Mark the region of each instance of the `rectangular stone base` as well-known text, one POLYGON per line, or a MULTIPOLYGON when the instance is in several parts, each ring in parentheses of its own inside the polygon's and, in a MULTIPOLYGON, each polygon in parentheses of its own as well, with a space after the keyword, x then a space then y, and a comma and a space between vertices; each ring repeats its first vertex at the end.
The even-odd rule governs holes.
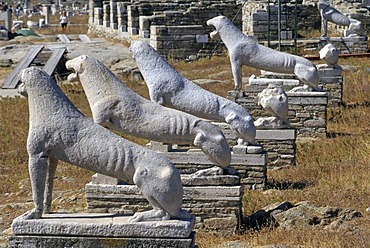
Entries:
POLYGON ((144 237, 132 238, 122 238, 100 237, 84 237, 62 236, 43 236, 21 235, 10 236, 9 239, 8 247, 13 248, 39 248, 41 247, 46 248, 50 247, 55 248, 62 248, 71 247, 75 248, 96 247, 123 248, 143 248, 147 247, 158 248, 171 248, 175 247, 180 248, 191 248, 195 247, 195 234, 194 232, 187 238, 149 238, 144 237))
MULTIPOLYGON (((242 184, 238 186, 184 186, 183 208, 196 216, 195 225, 195 229, 201 229, 214 230, 229 234, 234 233, 239 230, 242 218, 242 200, 244 188, 242 184)), ((85 187, 87 206, 89 212, 106 212, 130 214, 148 209, 149 204, 143 195, 139 191, 136 185, 109 185, 88 183, 85 187)))
POLYGON ((194 218, 187 221, 177 220, 141 222, 131 223, 129 221, 130 216, 125 215, 101 213, 52 213, 43 215, 42 219, 24 219, 23 215, 14 220, 12 226, 13 234, 9 239, 9 247, 147 247, 147 243, 152 247, 194 247, 194 233, 191 232, 194 225, 194 218))
MULTIPOLYGON (((237 170, 240 174, 241 178, 240 182, 244 184, 247 188, 254 189, 263 189, 265 186, 267 178, 266 172, 267 154, 266 152, 255 154, 232 154, 230 166, 237 170)), ((200 170, 209 168, 215 166, 207 157, 203 152, 190 152, 192 151, 184 152, 179 152, 173 151, 171 152, 165 152, 161 153, 170 159, 181 172, 186 173, 193 173, 200 170)))
MULTIPOLYGON (((262 145, 263 150, 267 152, 267 169, 277 167, 294 166, 296 161, 296 140, 297 134, 296 129, 292 128, 286 128, 280 129, 271 128, 267 129, 256 129, 256 140, 257 144, 262 145)), ((236 145, 237 138, 230 128, 227 124, 223 123, 211 122, 216 126, 221 129, 228 141, 231 147, 236 145)))
MULTIPOLYGON (((326 117, 327 119, 328 92, 313 91, 311 92, 286 92, 288 99, 288 119, 290 123, 290 127, 297 129, 297 138, 326 138, 327 124, 326 117)), ((242 96, 235 94, 231 91, 229 93, 228 98, 248 110, 253 117, 264 117, 268 116, 267 112, 259 105, 258 105, 256 100, 258 93, 262 91, 261 86, 257 85, 246 85, 246 90, 242 96), (255 86, 260 88, 256 89, 253 89, 255 86)))

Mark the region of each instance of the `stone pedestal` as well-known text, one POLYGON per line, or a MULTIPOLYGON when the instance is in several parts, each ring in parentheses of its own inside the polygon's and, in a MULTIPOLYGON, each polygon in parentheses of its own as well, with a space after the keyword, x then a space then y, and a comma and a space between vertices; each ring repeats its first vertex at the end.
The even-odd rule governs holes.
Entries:
MULTIPOLYGON (((267 169, 289 166, 294 166, 296 163, 296 146, 297 130, 294 128, 286 128, 278 129, 274 128, 268 129, 256 129, 256 143, 262 146, 264 151, 267 152, 267 169)), ((236 145, 237 138, 231 130, 227 124, 221 123, 212 123, 220 128, 226 137, 230 146, 236 145)))
POLYGON ((43 215, 43 219, 25 220, 20 216, 14 220, 12 226, 13 234, 9 239, 9 247, 113 247, 180 247, 188 248, 194 247, 194 234, 192 231, 194 224, 194 219, 184 220, 176 220, 145 222, 131 223, 128 222, 130 216, 114 214, 100 213, 54 213, 43 215))
POLYGON ((327 105, 328 99, 327 92, 287 92, 288 97, 289 109, 289 119, 291 127, 297 128, 297 137, 326 138, 327 124, 327 105))
MULTIPOLYGON (((267 156, 266 152, 255 154, 232 154, 232 157, 230 165, 239 172, 241 177, 240 181, 246 188, 253 189, 263 189, 265 186, 267 178, 266 174, 266 170, 267 156)), ((214 166, 212 162, 208 159, 206 155, 198 149, 192 149, 185 152, 179 152, 173 151, 162 153, 169 158, 182 173, 194 173, 200 170, 209 168, 214 166)))
MULTIPOLYGON (((239 230, 242 218, 242 209, 243 185, 227 186, 190 186, 184 186, 183 209, 187 210, 196 216, 195 229, 204 229, 218 231, 227 234, 231 234, 239 230)), ((85 186, 87 204, 89 212, 103 212, 124 213, 129 214, 146 209, 150 206, 146 200, 135 185, 114 185, 110 178, 100 175, 95 175, 92 182, 85 186), (97 184, 99 180, 104 183, 110 182, 113 184, 97 184)), ((204 182, 198 181, 190 180, 195 184, 204 184, 204 182)), ((188 179, 183 179, 183 182, 189 181, 189 177, 188 179)), ((213 182, 214 183, 218 180, 214 178, 213 182)), ((226 177, 224 180, 228 180, 226 177)))
POLYGON ((228 95, 229 99, 241 105, 249 111, 253 118, 265 117, 269 115, 261 106, 257 104, 257 95, 271 83, 284 89, 288 97, 288 106, 289 110, 288 114, 288 118, 291 127, 297 129, 297 137, 300 138, 310 137, 315 138, 322 137, 322 138, 326 137, 326 123, 328 99, 328 92, 324 91, 300 92, 289 92, 292 88, 303 85, 303 84, 296 79, 294 79, 294 75, 286 74, 279 74, 267 72, 262 72, 262 78, 248 78, 249 82, 245 88, 245 92, 240 92, 230 91, 228 95))
MULTIPOLYGON (((225 175, 216 173, 209 173, 205 175, 197 174, 200 170, 214 168, 214 165, 200 149, 178 148, 181 146, 174 146, 157 142, 151 142, 148 146, 152 149, 168 157, 171 161, 182 173, 181 177, 184 188, 183 208, 196 216, 196 221, 195 228, 221 232, 225 234, 231 234, 239 231, 242 219, 242 201, 244 188, 255 189, 264 189, 267 180, 266 169, 267 154, 264 152, 257 154, 232 154, 231 166, 238 171, 241 175, 225 175)), ((140 193, 135 185, 123 185, 124 183, 112 178, 97 174, 92 177, 92 182, 86 185, 86 198, 89 211, 122 213, 129 214, 146 209, 149 205, 147 201, 140 193)))
POLYGON ((343 82, 342 69, 339 65, 333 66, 329 66, 325 64, 319 64, 321 65, 317 65, 318 71, 319 71, 320 83, 319 83, 322 87, 328 94, 328 107, 338 107, 342 105, 343 91, 343 82))

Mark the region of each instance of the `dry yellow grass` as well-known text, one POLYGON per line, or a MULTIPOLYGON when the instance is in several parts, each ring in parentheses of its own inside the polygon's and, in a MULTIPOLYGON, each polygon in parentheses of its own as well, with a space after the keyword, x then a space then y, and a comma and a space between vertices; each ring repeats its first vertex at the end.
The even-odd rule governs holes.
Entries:
MULTIPOLYGON (((252 247, 275 244, 285 245, 293 247, 367 247, 370 242, 370 214, 364 210, 370 206, 370 172, 369 168, 370 154, 370 135, 369 131, 370 115, 370 87, 369 73, 362 70, 354 72, 344 72, 344 100, 345 106, 328 112, 328 126, 329 138, 298 144, 297 166, 268 172, 269 189, 265 191, 246 191, 243 203, 244 214, 248 215, 271 203, 284 201, 297 202, 307 200, 321 206, 328 205, 337 207, 358 209, 364 216, 349 224, 355 228, 351 231, 330 231, 319 229, 280 230, 267 228, 257 232, 248 230, 245 234, 226 237, 201 231, 197 233, 196 242, 200 248, 212 248, 226 241, 238 240, 245 241, 252 247)), ((28 108, 26 99, 0 99, 0 178, 1 182, 0 193, 3 227, 8 228, 13 218, 32 207, 27 167, 27 155, 25 147, 28 129, 28 108)), ((62 163, 57 170, 56 179, 54 209, 59 210, 79 211, 85 207, 85 202, 83 190, 85 184, 90 181, 92 172, 62 163)), ((225 97, 228 90, 233 88, 232 78, 228 59, 222 56, 189 63, 178 61, 170 61, 176 68, 189 79, 210 78, 217 79, 225 82, 215 84, 203 85, 207 89, 225 97)), ((91 115, 83 90, 80 85, 65 85, 62 89, 76 106, 87 115, 91 115)), ((357 66, 362 69, 370 66, 370 59, 341 59, 339 63, 357 66)), ((125 78, 124 80, 133 90, 146 97, 148 96, 147 88, 141 84, 135 83, 125 78)), ((244 66, 243 71, 245 77, 259 72, 255 70, 244 66)), ((144 145, 146 141, 127 137, 136 142, 144 145)))
MULTIPOLYGON (((82 15, 76 15, 69 18, 69 22, 67 26, 67 28, 66 35, 71 34, 69 35, 78 34, 86 34, 88 30, 88 17, 87 13, 82 15)), ((33 29, 38 34, 49 35, 60 34, 63 32, 59 23, 60 19, 59 20, 60 16, 61 15, 58 14, 54 15, 50 15, 49 22, 50 26, 46 28, 33 29)), ((33 16, 31 17, 23 17, 19 19, 24 22, 24 26, 28 21, 33 21, 38 22, 40 18, 45 18, 42 16, 33 16)))

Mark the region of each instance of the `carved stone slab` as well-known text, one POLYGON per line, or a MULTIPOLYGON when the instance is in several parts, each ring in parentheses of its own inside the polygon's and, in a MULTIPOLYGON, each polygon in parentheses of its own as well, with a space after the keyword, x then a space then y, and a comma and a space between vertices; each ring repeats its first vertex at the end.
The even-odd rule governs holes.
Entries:
POLYGON ((106 213, 56 213, 52 214, 45 214, 42 219, 30 219, 26 220, 20 216, 13 221, 12 228, 15 235, 33 235, 84 236, 125 237, 152 237, 161 238, 166 237, 181 238, 189 237, 195 222, 195 218, 183 221, 179 220, 157 221, 133 223, 128 223, 131 216, 106 213))

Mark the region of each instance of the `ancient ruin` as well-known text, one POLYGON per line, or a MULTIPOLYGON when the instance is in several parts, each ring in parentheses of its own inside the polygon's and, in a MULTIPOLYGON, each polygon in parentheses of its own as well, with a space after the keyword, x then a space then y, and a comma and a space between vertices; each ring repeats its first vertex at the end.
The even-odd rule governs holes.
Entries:
MULTIPOLYGON (((206 56, 210 54, 215 46, 216 42, 209 42, 206 21, 211 17, 223 14, 232 18, 238 13, 238 8, 239 4, 235 0, 221 1, 194 1, 190 0, 174 1, 165 1, 161 0, 149 1, 113 1, 91 0, 89 3, 89 26, 90 32, 110 37, 124 39, 131 35, 135 35, 148 40, 153 47, 161 54, 176 57, 185 58, 191 56, 206 56)), ((235 21, 241 28, 241 11, 236 17, 235 21)))

